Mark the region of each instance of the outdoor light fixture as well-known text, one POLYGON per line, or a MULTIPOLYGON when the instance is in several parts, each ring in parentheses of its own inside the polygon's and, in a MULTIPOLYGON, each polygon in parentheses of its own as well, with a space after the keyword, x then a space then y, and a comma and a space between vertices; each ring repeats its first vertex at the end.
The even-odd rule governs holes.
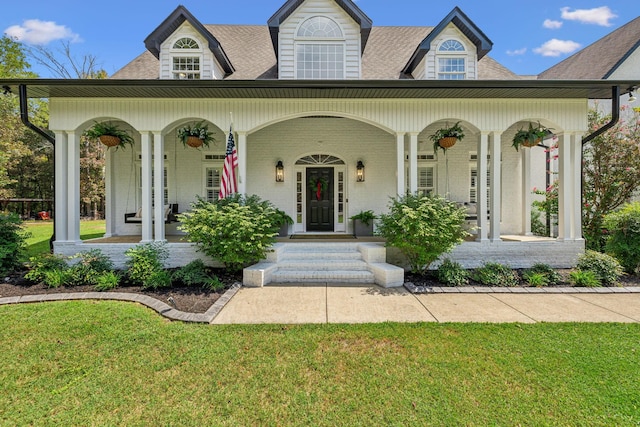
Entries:
POLYGON ((635 102, 637 100, 637 96, 636 98, 634 91, 630 91, 629 93, 629 97, 628 102, 631 103, 635 102))
POLYGON ((365 181, 364 168, 365 170, 363 162, 360 159, 357 163, 357 173, 356 177, 357 177, 356 181, 359 182, 363 182, 365 181))
POLYGON ((278 182, 284 182, 284 170, 283 163, 280 159, 276 164, 275 171, 275 181, 278 182))

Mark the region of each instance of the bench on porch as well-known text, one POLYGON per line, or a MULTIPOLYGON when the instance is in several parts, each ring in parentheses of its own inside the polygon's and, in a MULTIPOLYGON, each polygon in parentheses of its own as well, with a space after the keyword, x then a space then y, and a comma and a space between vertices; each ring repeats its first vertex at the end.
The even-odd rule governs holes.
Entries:
MULTIPOLYGON (((177 222, 176 214, 178 213, 178 204, 164 205, 164 222, 167 224, 174 222, 177 222)), ((139 224, 142 223, 143 215, 142 208, 138 208, 137 212, 124 214, 124 223, 135 223, 139 224)))

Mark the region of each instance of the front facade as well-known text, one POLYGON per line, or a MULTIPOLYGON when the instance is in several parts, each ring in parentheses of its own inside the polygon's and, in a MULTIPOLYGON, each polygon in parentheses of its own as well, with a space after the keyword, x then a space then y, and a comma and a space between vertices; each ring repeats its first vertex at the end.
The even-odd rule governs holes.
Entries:
MULTIPOLYGON (((489 57, 492 41, 457 7, 434 27, 374 27, 370 19, 350 0, 289 0, 262 26, 203 25, 181 5, 144 41, 148 50, 105 82, 78 83, 76 88, 50 87, 51 128, 56 133, 56 252, 72 254, 99 244, 79 240, 79 138, 94 122, 110 121, 131 132, 136 142, 133 148, 107 151, 106 202, 107 238, 127 236, 135 242, 165 241, 171 235, 180 235, 178 223, 152 220, 167 217, 167 211, 184 212, 198 198, 217 199, 228 131, 232 127, 239 160, 237 172, 239 192, 268 199, 294 219, 290 233, 353 233, 350 217, 364 210, 385 213, 390 197, 408 192, 436 193, 467 206, 469 225, 474 228, 475 240, 457 247, 452 256, 471 268, 490 260, 523 267, 542 261, 558 267, 570 267, 584 248, 581 232, 580 185, 581 141, 587 132, 587 98, 609 93, 608 86, 597 82, 576 85, 523 80, 489 57), (544 148, 513 150, 510 141, 517 130, 537 121, 554 131, 558 148, 558 175, 560 186, 558 238, 531 239, 531 188, 544 186, 546 162, 544 148), (181 126, 204 121, 214 133, 215 142, 204 149, 185 148, 175 135, 181 126), (430 137, 437 129, 459 123, 467 136, 444 154, 435 154, 430 137), (281 165, 284 179, 276 179, 276 165, 281 165), (125 214, 137 213, 138 221, 128 221, 125 214)), ((170 243, 180 247, 170 261, 177 266, 197 255, 189 243, 170 243)), ((119 261, 130 243, 102 243, 99 247, 119 261)))

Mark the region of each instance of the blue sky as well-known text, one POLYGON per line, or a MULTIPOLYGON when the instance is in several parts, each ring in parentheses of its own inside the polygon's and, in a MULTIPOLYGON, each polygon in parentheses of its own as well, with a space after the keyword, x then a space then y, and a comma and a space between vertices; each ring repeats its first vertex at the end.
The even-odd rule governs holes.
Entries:
MULTIPOLYGON (((494 43, 490 56, 518 74, 537 74, 640 15, 640 3, 636 0, 569 0, 561 2, 553 0, 524 1, 484 0, 433 1, 429 0, 357 0, 357 4, 373 21, 374 26, 434 26, 456 6, 460 7, 494 43)), ((72 42, 72 51, 78 58, 87 53, 96 56, 101 67, 112 74, 145 50, 143 41, 179 4, 183 4, 204 24, 263 24, 286 0, 241 0, 223 1, 197 0, 140 2, 132 0, 112 0, 105 2, 94 2, 71 0, 23 0, 6 2, 0 15, 0 30, 29 43, 43 44, 55 50, 63 39, 72 42)), ((43 77, 50 77, 45 70, 34 68, 43 77)))

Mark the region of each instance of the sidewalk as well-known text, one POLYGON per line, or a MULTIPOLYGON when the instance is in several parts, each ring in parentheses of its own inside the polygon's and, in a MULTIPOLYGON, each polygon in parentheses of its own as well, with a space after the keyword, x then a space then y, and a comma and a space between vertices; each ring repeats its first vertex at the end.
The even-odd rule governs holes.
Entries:
POLYGON ((583 289, 575 288, 553 289, 501 288, 496 290, 476 288, 454 288, 447 292, 440 289, 435 293, 413 294, 402 288, 387 289, 376 286, 322 285, 274 285, 261 288, 242 288, 232 297, 211 322, 213 324, 245 324, 268 323, 288 324, 311 323, 361 323, 392 322, 518 322, 526 323, 545 322, 640 322, 640 288, 615 288, 583 289))

